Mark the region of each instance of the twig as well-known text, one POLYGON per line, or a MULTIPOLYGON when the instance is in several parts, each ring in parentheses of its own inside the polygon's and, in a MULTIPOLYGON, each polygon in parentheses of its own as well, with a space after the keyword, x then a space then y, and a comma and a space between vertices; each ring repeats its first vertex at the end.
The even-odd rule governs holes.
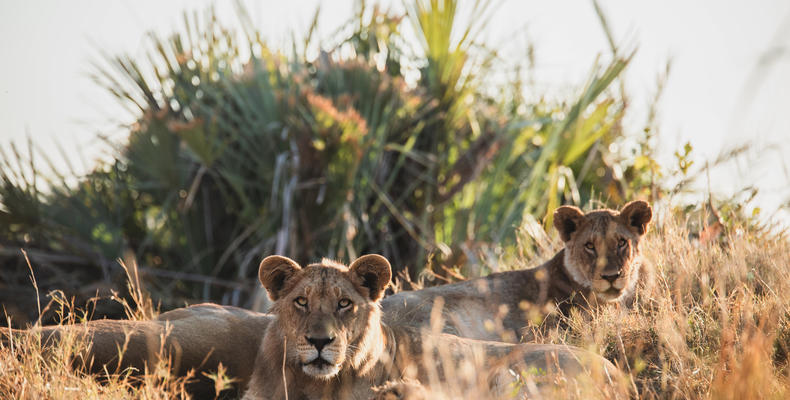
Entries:
MULTIPOLYGON (((203 283, 248 291, 253 284, 221 279, 210 276, 193 273, 167 270, 141 266, 137 267, 138 272, 147 275, 194 282, 203 283)), ((22 250, 26 259, 29 256, 41 262, 87 264, 91 262, 87 259, 79 256, 63 255, 55 254, 34 250, 29 252, 22 250)), ((8 250, 0 248, 0 256, 13 255, 15 251, 8 250)), ((35 285, 35 276, 33 279, 35 285)), ((28 263, 30 267, 30 261, 28 263)))
POLYGON ((40 297, 39 290, 33 269, 30 261, 28 257, 27 253, 24 249, 20 248, 20 252, 21 251, 26 261, 30 271, 30 275, 34 288, 36 292, 36 296, 38 312, 38 318, 36 322, 37 327, 39 324, 40 326, 42 313, 41 312, 40 297))
POLYGON ((250 284, 228 280, 221 279, 199 274, 184 272, 166 270, 147 267, 138 267, 138 269, 142 274, 147 275, 195 282, 243 290, 249 290, 250 284))
POLYGON ((179 208, 182 213, 190 209, 194 201, 194 198, 199 187, 203 177, 208 170, 208 169, 205 165, 201 165, 191 185, 187 196, 185 200, 179 208))
POLYGON ((286 363, 287 345, 287 337, 284 337, 283 352, 283 358, 281 370, 282 371, 283 383, 285 398, 285 400, 288 400, 288 396, 287 381, 285 370, 286 363))
MULTIPOLYGON (((41 262, 52 262, 75 263, 83 263, 87 261, 84 257, 65 255, 52 254, 35 250, 28 251, 23 250, 22 251, 41 262)), ((17 255, 16 250, 0 248, 0 256, 8 256, 17 255)))

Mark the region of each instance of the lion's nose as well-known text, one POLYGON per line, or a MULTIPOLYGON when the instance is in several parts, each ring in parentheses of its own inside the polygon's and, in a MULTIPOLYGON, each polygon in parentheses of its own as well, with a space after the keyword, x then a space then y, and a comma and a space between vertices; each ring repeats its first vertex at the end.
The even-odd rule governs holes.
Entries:
POLYGON ((601 278, 606 280, 612 283, 621 276, 620 272, 616 272, 616 273, 603 274, 602 273, 601 278))
POLYGON ((326 345, 327 345, 331 343, 334 339, 335 338, 316 338, 306 337, 306 340, 316 348, 319 353, 326 345))

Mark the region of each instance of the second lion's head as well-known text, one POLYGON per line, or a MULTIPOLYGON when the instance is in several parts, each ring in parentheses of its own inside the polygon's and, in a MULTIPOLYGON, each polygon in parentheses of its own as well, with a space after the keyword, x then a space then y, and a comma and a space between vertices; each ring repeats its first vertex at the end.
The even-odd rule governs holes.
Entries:
POLYGON ((586 214, 577 208, 570 206, 562 206, 554 212, 554 224, 565 244, 564 265, 571 278, 577 283, 592 290, 599 299, 606 301, 613 301, 633 292, 636 286, 640 268, 639 251, 639 241, 645 233, 652 218, 652 209, 645 201, 632 201, 624 206, 620 211, 606 209, 593 211, 586 214))

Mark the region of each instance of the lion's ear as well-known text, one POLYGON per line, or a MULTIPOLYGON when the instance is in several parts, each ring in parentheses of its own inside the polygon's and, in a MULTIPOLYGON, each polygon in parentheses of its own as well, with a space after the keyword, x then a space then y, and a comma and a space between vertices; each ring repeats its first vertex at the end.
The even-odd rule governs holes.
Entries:
POLYGON ((652 220, 652 210, 648 203, 644 201, 638 200, 627 203, 620 212, 620 215, 626 224, 634 230, 640 235, 642 235, 646 232, 648 223, 652 220))
POLYGON ((389 262, 385 257, 375 254, 371 254, 362 256, 355 260, 349 267, 352 281, 363 288, 368 291, 368 296, 372 301, 376 301, 380 300, 391 279, 391 267, 389 262))
POLYGON ((271 299, 275 301, 283 294, 282 291, 287 281, 298 272, 302 269, 296 262, 289 258, 283 256, 273 255, 267 257, 260 263, 259 272, 259 280, 266 289, 271 299))
POLYGON ((553 222, 555 227, 559 233, 563 242, 567 242, 570 240, 571 234, 578 229, 584 219, 584 214, 580 209, 574 206, 562 206, 554 211, 553 222))

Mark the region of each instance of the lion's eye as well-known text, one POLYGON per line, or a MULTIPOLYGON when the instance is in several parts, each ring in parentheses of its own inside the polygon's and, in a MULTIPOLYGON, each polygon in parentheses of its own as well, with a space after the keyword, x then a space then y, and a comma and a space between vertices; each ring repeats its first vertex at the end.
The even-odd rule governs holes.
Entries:
POLYGON ((626 240, 621 238, 618 244, 620 248, 624 248, 627 244, 627 242, 626 240))
POLYGON ((344 309, 350 306, 353 303, 348 299, 344 299, 346 298, 339 300, 338 304, 338 308, 340 309, 344 309))
POLYGON ((587 250, 591 250, 594 251, 595 249, 595 247, 593 243, 591 242, 586 242, 584 246, 587 250))
POLYGON ((302 307, 307 307, 308 302, 306 298, 301 296, 294 299, 294 303, 302 307))

